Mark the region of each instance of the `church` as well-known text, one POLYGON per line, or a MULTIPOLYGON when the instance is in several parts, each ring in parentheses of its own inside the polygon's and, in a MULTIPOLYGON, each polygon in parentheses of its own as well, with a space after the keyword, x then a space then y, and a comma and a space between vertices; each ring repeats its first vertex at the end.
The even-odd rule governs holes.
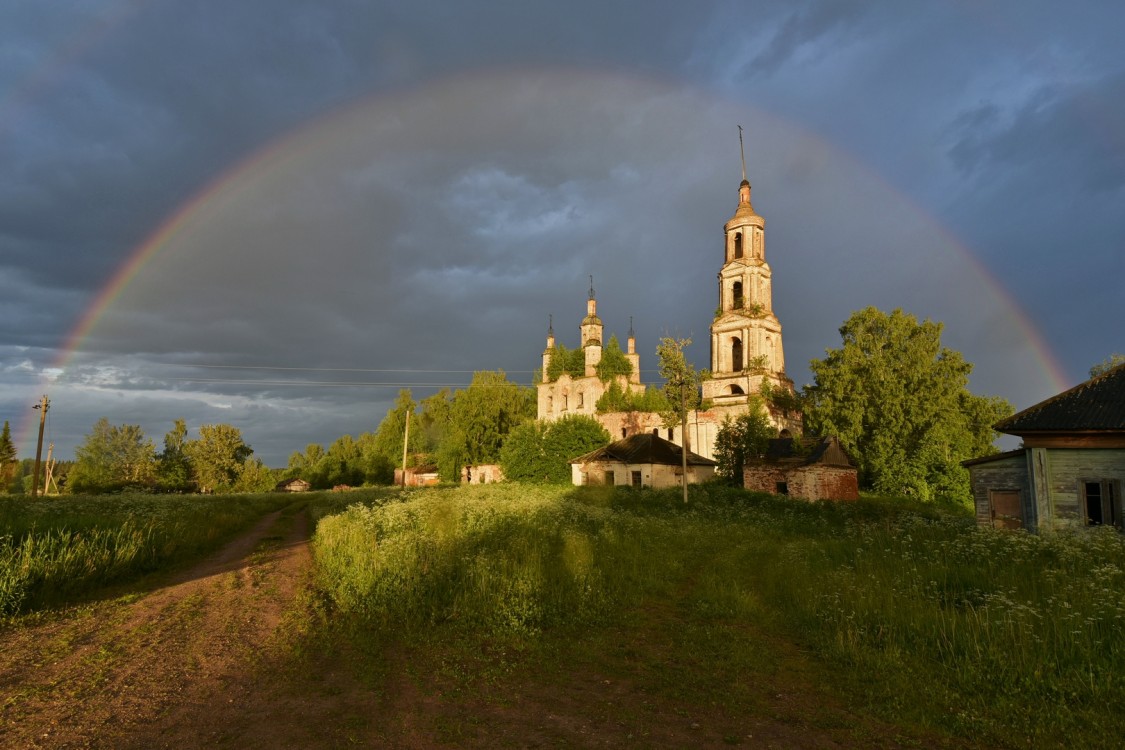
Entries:
MULTIPOLYGON (((765 258, 765 219, 756 213, 751 202, 751 187, 743 169, 743 178, 738 191, 738 204, 733 216, 725 223, 722 261, 718 276, 718 305, 710 330, 710 378, 702 382, 703 407, 687 416, 687 449, 707 458, 713 458, 716 435, 724 419, 742 414, 764 388, 776 397, 763 401, 772 423, 780 430, 801 433, 802 416, 798 411, 786 409, 777 395, 793 395, 793 382, 785 373, 781 325, 772 308, 772 272, 765 258)), ((603 325, 597 314, 597 304, 592 279, 586 313, 580 325, 580 348, 572 351, 556 344, 552 323, 549 327, 538 392, 538 419, 553 420, 576 413, 595 417, 616 440, 649 431, 684 446, 681 425, 666 429, 659 414, 641 409, 598 411, 597 402, 610 390, 632 398, 642 397, 645 389, 640 377, 640 357, 635 350, 635 337, 631 323, 625 351, 603 341, 603 325), (620 367, 622 354, 629 367, 620 367), (602 358, 613 358, 612 366, 602 358)))

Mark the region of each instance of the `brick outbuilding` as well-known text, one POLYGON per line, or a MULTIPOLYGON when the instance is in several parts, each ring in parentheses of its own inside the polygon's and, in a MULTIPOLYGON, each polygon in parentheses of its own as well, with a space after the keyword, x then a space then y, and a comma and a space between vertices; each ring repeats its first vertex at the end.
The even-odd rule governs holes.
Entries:
POLYGON ((834 436, 823 438, 782 438, 771 440, 765 456, 748 459, 744 466, 744 487, 751 490, 786 495, 805 500, 858 500, 858 474, 847 454, 834 436))

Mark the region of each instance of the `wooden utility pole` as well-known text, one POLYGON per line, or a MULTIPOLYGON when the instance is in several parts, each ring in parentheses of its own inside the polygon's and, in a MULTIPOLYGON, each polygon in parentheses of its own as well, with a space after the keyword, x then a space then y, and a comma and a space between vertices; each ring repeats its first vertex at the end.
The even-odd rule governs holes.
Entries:
POLYGON ((32 407, 41 411, 36 454, 34 468, 32 491, 32 497, 38 497, 39 475, 41 463, 42 447, 45 423, 45 418, 50 405, 47 395, 43 395, 39 404, 32 407))
POLYGON ((409 430, 411 414, 411 410, 407 409, 405 418, 404 443, 402 465, 402 487, 406 488, 406 467, 409 439, 409 430))
POLYGON ((687 454, 688 448, 687 431, 685 383, 681 378, 680 388, 681 402, 681 434, 682 474, 683 500, 685 504, 688 502, 688 495, 687 454))

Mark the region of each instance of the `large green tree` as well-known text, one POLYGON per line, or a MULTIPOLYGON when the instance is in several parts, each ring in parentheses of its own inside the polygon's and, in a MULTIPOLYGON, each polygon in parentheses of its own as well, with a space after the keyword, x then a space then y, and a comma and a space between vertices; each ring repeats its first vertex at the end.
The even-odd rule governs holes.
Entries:
POLYGON ((568 484, 571 480, 570 460, 609 443, 612 437, 595 418, 583 415, 569 415, 555 421, 538 420, 526 422, 516 427, 507 435, 500 453, 500 463, 506 480, 540 483, 568 484))
POLYGON ((194 479, 190 460, 185 452, 188 430, 184 419, 175 419, 173 428, 164 436, 164 447, 157 460, 156 473, 158 487, 165 492, 181 492, 192 488, 194 479))
POLYGON ((718 463, 717 473, 725 479, 741 484, 745 462, 748 457, 763 455, 768 448, 769 440, 778 436, 778 431, 770 421, 760 400, 752 397, 747 411, 733 418, 728 416, 721 425, 716 435, 715 446, 715 459, 718 463))
POLYGON ((968 391, 968 377, 972 367, 959 353, 941 345, 942 324, 926 320, 920 323, 914 316, 897 309, 888 314, 870 306, 851 315, 841 328, 842 347, 827 350, 825 359, 810 362, 814 383, 805 390, 806 428, 815 434, 835 434, 859 466, 861 484, 877 491, 929 499, 944 495, 965 502, 970 498, 967 473, 959 462, 995 451, 993 424, 1014 412, 1011 405, 1001 398, 976 396, 968 391))
POLYGON ((76 449, 77 462, 69 478, 68 486, 71 491, 81 493, 96 493, 116 491, 128 487, 146 487, 151 485, 155 478, 156 460, 152 441, 146 438, 140 426, 136 425, 112 426, 104 416, 94 425, 93 429, 76 449))
POLYGON ((498 461, 502 444, 509 432, 517 426, 536 417, 536 397, 534 389, 511 382, 502 370, 476 372, 467 388, 458 391, 453 395, 450 412, 452 444, 445 447, 451 454, 460 454, 460 465, 491 464, 498 461))
POLYGON ((244 442, 240 430, 230 425, 223 424, 203 425, 199 428, 200 439, 186 442, 184 450, 190 461, 199 485, 200 489, 221 492, 231 491, 239 478, 245 463, 253 453, 252 448, 244 442))

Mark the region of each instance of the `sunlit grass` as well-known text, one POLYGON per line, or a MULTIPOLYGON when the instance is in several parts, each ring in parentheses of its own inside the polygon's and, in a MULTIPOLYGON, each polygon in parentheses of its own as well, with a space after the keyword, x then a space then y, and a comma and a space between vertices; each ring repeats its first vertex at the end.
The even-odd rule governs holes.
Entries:
POLYGON ((1125 693, 1125 540, 1113 531, 1047 536, 980 530, 966 514, 891 500, 815 505, 716 487, 696 488, 686 508, 676 492, 499 486, 408 493, 404 502, 356 506, 321 519, 315 539, 318 584, 340 614, 351 615, 371 632, 436 633, 448 628, 513 643, 547 643, 580 629, 620 627, 666 601, 686 634, 710 632, 706 624, 761 627, 820 655, 842 697, 871 707, 887 720, 948 731, 990 746, 1108 746, 1117 733, 1114 707, 1125 693))

